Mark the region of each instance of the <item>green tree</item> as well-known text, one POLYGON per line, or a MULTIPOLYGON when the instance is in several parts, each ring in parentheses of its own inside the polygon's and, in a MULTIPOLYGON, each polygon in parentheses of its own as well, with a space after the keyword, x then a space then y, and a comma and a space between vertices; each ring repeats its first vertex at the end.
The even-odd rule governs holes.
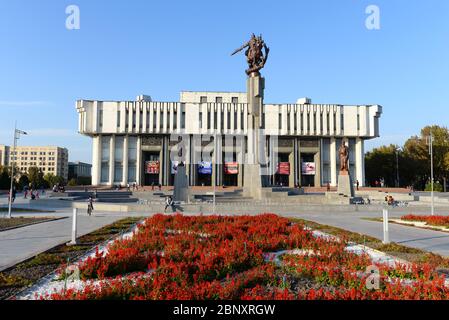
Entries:
POLYGON ((45 185, 45 183, 44 176, 42 170, 37 167, 30 167, 28 170, 28 176, 29 180, 32 185, 33 188, 39 188, 45 185))
POLYGON ((371 152, 367 152, 365 156, 365 168, 366 180, 369 185, 374 186, 376 181, 381 181, 379 180, 384 179, 386 186, 396 186, 396 151, 398 146, 391 144, 392 145, 375 148, 371 152))
POLYGON ((10 174, 8 168, 3 166, 0 166, 0 190, 8 190, 10 187, 10 174))

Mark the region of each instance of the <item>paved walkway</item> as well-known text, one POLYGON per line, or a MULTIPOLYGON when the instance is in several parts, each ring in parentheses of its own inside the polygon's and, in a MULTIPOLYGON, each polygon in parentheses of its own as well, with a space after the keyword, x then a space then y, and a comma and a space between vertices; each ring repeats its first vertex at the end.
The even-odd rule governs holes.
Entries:
MULTIPOLYGON (((33 225, 0 232, 0 271, 5 269, 64 242, 69 242, 71 238, 72 218, 67 218, 33 225)), ((120 219, 124 218, 124 215, 112 215, 99 213, 91 217, 81 214, 78 217, 78 236, 84 235, 120 219)), ((65 214, 46 214, 53 216, 69 216, 69 211, 65 214)))

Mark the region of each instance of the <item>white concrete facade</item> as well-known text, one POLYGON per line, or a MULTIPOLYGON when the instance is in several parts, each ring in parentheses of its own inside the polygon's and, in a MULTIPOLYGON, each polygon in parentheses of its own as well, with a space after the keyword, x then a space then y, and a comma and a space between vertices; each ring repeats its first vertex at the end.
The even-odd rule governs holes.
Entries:
MULTIPOLYGON (((198 184, 195 167, 203 156, 196 154, 204 148, 209 147, 213 155, 214 141, 210 146, 204 146, 204 141, 195 145, 194 140, 208 140, 216 134, 219 142, 235 138, 234 146, 229 148, 235 151, 234 160, 241 164, 245 159, 245 138, 249 133, 247 96, 245 92, 195 92, 183 91, 180 96, 180 102, 153 102, 149 96, 140 96, 137 101, 104 101, 80 100, 75 103, 79 116, 79 133, 93 137, 92 184, 97 185, 125 184, 135 182, 140 185, 149 183, 143 173, 145 157, 155 157, 160 160, 161 173, 159 179, 162 185, 171 184, 169 154, 175 147, 171 135, 182 135, 186 137, 185 152, 191 184, 198 184), (108 172, 102 175, 102 165, 106 171, 106 164, 108 172), (123 141, 116 147, 117 138, 123 141), (131 152, 133 159, 129 159, 131 152), (120 155, 117 159, 117 151, 120 155)), ((281 143, 277 151, 284 154, 284 162, 290 162, 291 172, 288 185, 305 184, 301 179, 301 164, 306 158, 315 163, 320 172, 315 175, 314 185, 336 185, 338 168, 338 143, 342 138, 349 143, 353 154, 351 158, 355 179, 359 181, 360 186, 364 186, 364 141, 379 136, 379 120, 383 108, 378 105, 311 104, 309 99, 299 99, 304 104, 264 104, 261 120, 266 136, 277 137, 281 143)), ((224 179, 222 169, 222 154, 220 150, 217 163, 213 164, 212 178, 220 185, 224 179)), ((241 185, 241 169, 236 180, 241 185)), ((229 145, 222 142, 223 152, 229 145)))

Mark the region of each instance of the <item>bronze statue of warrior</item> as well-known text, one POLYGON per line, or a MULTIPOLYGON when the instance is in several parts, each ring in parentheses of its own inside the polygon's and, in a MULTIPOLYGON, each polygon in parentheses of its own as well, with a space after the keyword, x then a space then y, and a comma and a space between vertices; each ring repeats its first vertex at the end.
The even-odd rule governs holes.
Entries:
POLYGON ((342 140, 341 146, 339 148, 340 166, 340 171, 344 171, 348 172, 349 170, 349 164, 348 166, 349 158, 349 149, 346 145, 344 141, 342 140))
POLYGON ((231 55, 235 54, 246 48, 245 54, 247 58, 247 62, 249 67, 246 71, 247 75, 249 75, 254 72, 259 72, 259 70, 263 68, 266 62, 268 57, 269 49, 262 38, 262 36, 256 37, 253 32, 250 40, 239 48, 234 51, 231 55), (265 52, 264 55, 263 48, 265 52))

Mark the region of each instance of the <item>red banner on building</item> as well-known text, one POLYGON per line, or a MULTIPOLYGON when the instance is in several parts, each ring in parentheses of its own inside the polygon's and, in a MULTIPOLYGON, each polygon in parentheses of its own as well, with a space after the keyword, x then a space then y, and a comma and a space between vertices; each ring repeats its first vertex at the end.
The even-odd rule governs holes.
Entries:
POLYGON ((225 163, 224 164, 224 173, 227 174, 238 174, 238 163, 236 162, 227 162, 225 163))
POLYGON ((278 164, 278 168, 277 173, 281 175, 289 175, 290 173, 290 163, 288 162, 281 162, 278 164))
POLYGON ((158 161, 146 161, 145 164, 145 173, 148 174, 159 174, 160 170, 160 162, 158 161))

